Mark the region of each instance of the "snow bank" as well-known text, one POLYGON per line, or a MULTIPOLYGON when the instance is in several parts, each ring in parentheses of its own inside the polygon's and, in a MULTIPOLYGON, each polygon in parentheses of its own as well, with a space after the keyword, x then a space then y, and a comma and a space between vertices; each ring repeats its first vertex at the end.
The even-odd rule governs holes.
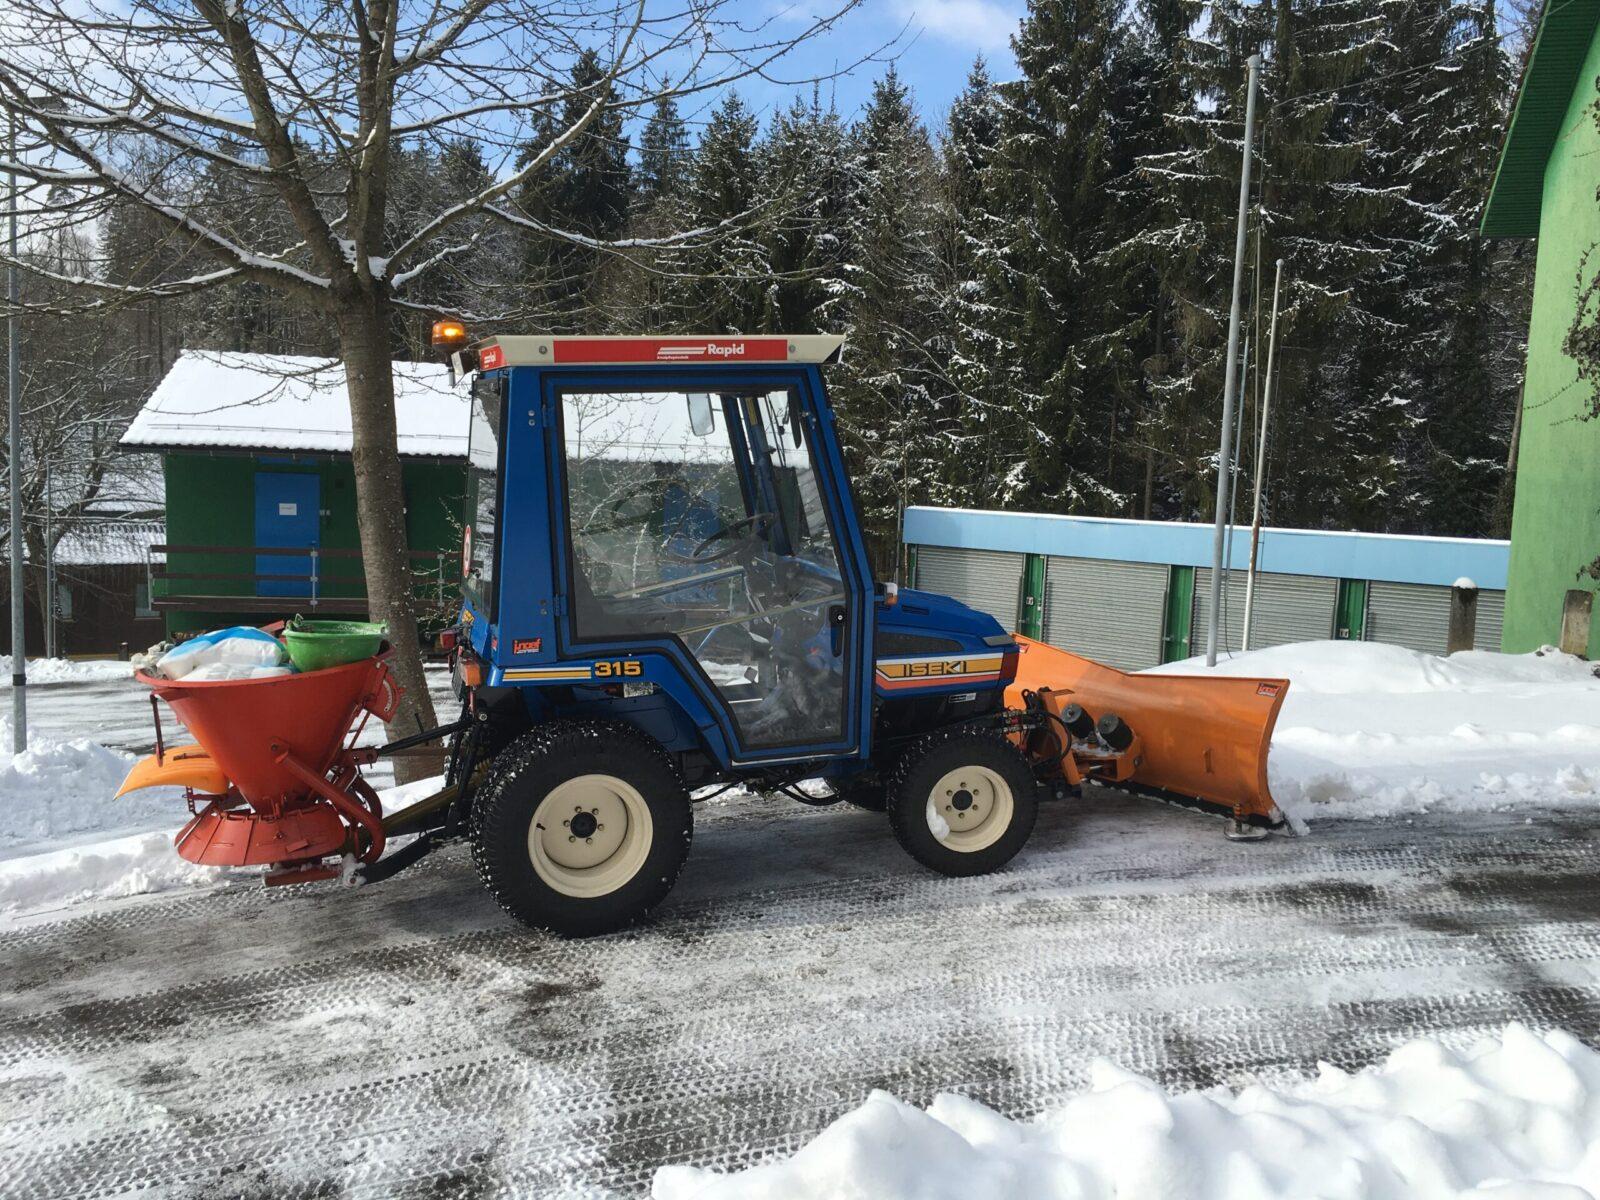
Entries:
MULTIPOLYGON (((28 659, 26 668, 28 686, 75 682, 88 682, 131 679, 134 668, 132 663, 115 660, 28 659)), ((4 676, 0 686, 8 690, 11 686, 12 661, 9 655, 0 655, 0 676, 4 676)))
POLYGON ((28 749, 17 756, 9 752, 12 737, 10 721, 0 720, 0 857, 23 847, 41 844, 58 845, 63 838, 89 833, 123 832, 178 825, 186 816, 180 789, 158 788, 114 798, 136 756, 107 748, 87 738, 61 740, 41 732, 31 732, 28 749))
MULTIPOLYGON (((251 869, 227 870, 195 866, 178 857, 172 838, 188 818, 180 789, 151 789, 111 800, 133 758, 84 741, 61 743, 35 736, 26 755, 0 761, 0 913, 13 914, 186 887, 211 886, 228 875, 255 875, 251 869), (56 848, 66 834, 99 828, 113 829, 134 819, 148 831, 56 848), (27 847, 7 849, 5 839, 14 824, 22 824, 27 847), (33 813, 31 823, 12 815, 33 813)), ((379 792, 385 813, 393 816, 443 787, 443 777, 433 777, 379 792)), ((0 735, 9 739, 9 731, 0 724, 0 735)))
MULTIPOLYGON (((131 896, 186 886, 210 885, 223 875, 222 869, 196 866, 180 858, 173 847, 172 832, 152 832, 24 857, 0 860, 0 912, 13 913, 65 906, 92 900, 131 896)), ((180 804, 174 810, 174 820, 188 816, 180 804)))
MULTIPOLYGON (((1276 647, 1219 660, 1218 675, 1284 677, 1292 681, 1274 736, 1268 771, 1274 796, 1285 811, 1304 819, 1378 817, 1434 810, 1498 809, 1526 805, 1600 805, 1600 684, 1595 664, 1550 649, 1523 656, 1471 651, 1440 657, 1378 643, 1322 641, 1276 647)), ((1155 673, 1207 674, 1202 658, 1157 668, 1155 673)))
POLYGON ((1169 1096, 1154 1084, 1102 1060, 1093 1066, 1090 1090, 1033 1122, 1013 1122, 970 1100, 944 1093, 924 1111, 878 1091, 789 1159, 726 1176, 682 1165, 658 1169, 653 1186, 655 1200, 1165 1200, 1266 1200, 1286 1198, 1581 1200, 1600 1193, 1600 1056, 1565 1033, 1536 1034, 1516 1023, 1464 1055, 1428 1041, 1411 1042, 1374 1068, 1351 1075, 1324 1064, 1316 1080, 1280 1089, 1262 1086, 1169 1096))

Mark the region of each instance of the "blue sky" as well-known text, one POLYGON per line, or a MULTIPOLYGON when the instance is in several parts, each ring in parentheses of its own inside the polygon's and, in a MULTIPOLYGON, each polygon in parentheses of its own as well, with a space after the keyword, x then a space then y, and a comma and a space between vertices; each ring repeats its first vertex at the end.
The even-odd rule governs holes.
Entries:
MULTIPOLYGON (((975 55, 984 53, 996 78, 1008 78, 1015 70, 1008 42, 1024 12, 1024 0, 867 0, 862 7, 846 16, 832 32, 806 43, 780 65, 779 70, 792 79, 834 72, 881 44, 896 42, 885 54, 893 56, 900 74, 912 87, 922 116, 931 128, 940 127, 949 104, 959 92, 975 55)), ((885 70, 886 62, 867 62, 846 76, 823 84, 825 97, 830 88, 840 111, 850 117, 868 100, 873 82, 885 70)), ((788 104, 796 89, 757 80, 739 85, 742 96, 763 113, 788 104)), ((778 23, 798 23, 810 14, 830 11, 826 0, 772 0, 778 23)))

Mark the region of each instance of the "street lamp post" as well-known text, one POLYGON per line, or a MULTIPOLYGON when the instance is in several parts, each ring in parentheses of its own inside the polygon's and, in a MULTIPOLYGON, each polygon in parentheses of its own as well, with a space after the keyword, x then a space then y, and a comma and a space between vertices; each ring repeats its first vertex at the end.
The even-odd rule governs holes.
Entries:
POLYGON ((20 345, 20 292, 17 261, 19 251, 18 216, 20 197, 15 161, 17 144, 16 116, 13 112, 9 125, 9 156, 13 162, 9 174, 8 237, 9 255, 7 289, 9 308, 7 323, 8 341, 8 429, 12 691, 13 752, 20 754, 27 749, 26 701, 25 596, 21 490, 20 345))

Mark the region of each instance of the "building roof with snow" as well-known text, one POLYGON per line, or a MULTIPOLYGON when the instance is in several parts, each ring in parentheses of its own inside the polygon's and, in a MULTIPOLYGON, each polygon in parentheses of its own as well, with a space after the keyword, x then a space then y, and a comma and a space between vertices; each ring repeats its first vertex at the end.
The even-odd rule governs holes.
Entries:
MULTIPOLYGON (((120 440, 123 447, 144 450, 187 448, 349 454, 353 443, 343 364, 335 360, 292 356, 187 350, 180 355, 120 440)), ((452 389, 446 365, 395 361, 394 374, 398 450, 404 456, 465 460, 470 398, 465 385, 452 389)))
POLYGON ((165 524, 160 521, 118 520, 85 520, 76 521, 54 548, 53 559, 57 566, 98 566, 146 563, 151 547, 165 543, 165 524))

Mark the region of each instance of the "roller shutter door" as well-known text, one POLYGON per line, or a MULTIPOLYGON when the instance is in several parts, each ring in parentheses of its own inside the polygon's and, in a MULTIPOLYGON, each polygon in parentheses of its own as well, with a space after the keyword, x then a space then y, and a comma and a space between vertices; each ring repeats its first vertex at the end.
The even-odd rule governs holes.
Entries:
POLYGON ((1505 591, 1480 590, 1478 599, 1474 643, 1474 649, 1497 652, 1501 650, 1505 601, 1505 591))
MULTIPOLYGON (((1257 575, 1252 622, 1251 649, 1257 649, 1295 642, 1331 638, 1339 584, 1335 578, 1267 573, 1257 575)), ((1246 585, 1245 571, 1237 570, 1224 574, 1223 619, 1219 632, 1219 652, 1237 652, 1241 649, 1246 585)), ((1211 569, 1196 568, 1194 613, 1191 652, 1204 654, 1209 617, 1211 569)))
MULTIPOLYGON (((1441 655, 1447 652, 1451 588, 1440 585, 1422 585, 1372 580, 1369 586, 1367 640, 1398 644, 1417 651, 1441 655)), ((1504 610, 1504 591, 1479 590, 1474 643, 1474 649, 1499 651, 1504 610)))
POLYGON ((1158 665, 1161 659, 1161 644, 1169 567, 1165 565, 1076 558, 1049 557, 1046 569, 1044 639, 1053 645, 1127 671, 1158 665))
POLYGON ((1416 651, 1442 655, 1447 651, 1450 591, 1447 587, 1374 580, 1369 584, 1367 619, 1365 627, 1365 640, 1399 645, 1416 651))
POLYGON ((990 614, 1010 633, 1017 629, 1025 555, 985 550, 922 546, 917 551, 916 587, 922 590, 948 595, 980 611, 990 614))

